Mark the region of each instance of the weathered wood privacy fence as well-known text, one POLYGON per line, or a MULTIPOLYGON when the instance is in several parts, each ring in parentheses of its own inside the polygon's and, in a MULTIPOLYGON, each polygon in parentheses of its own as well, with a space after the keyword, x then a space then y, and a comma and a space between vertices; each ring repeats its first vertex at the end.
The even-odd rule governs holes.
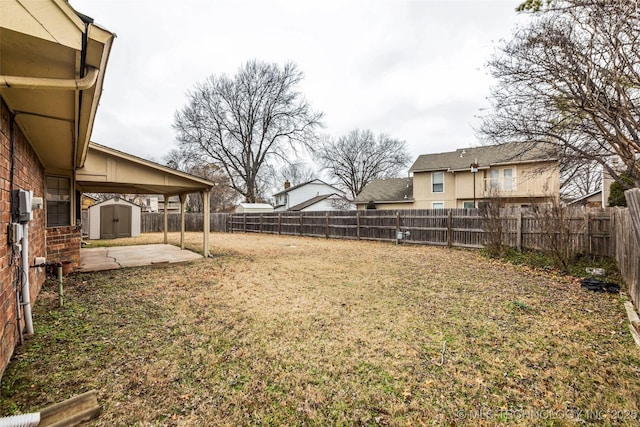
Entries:
POLYGON ((613 210, 614 227, 616 247, 615 257, 622 276, 629 289, 629 293, 636 309, 640 309, 640 189, 633 189, 625 192, 625 197, 629 208, 623 209, 617 208, 613 210))
MULTIPOLYGON (((141 233, 161 232, 164 231, 164 213, 155 213, 143 212, 141 216, 141 233)), ((228 219, 231 214, 221 213, 212 213, 210 216, 210 230, 213 232, 227 232, 228 219)), ((203 228, 203 213, 185 213, 185 231, 195 231, 202 232, 203 228)), ((179 213, 168 213, 168 232, 179 232, 181 225, 181 217, 179 213)))
MULTIPOLYGON (((254 214, 230 214, 228 230, 232 232, 249 232, 345 239, 373 240, 444 246, 481 248, 488 242, 490 232, 486 221, 492 221, 476 209, 436 209, 432 210, 376 210, 332 212, 285 212, 254 214)), ((562 212, 563 231, 550 222, 552 217, 527 209, 503 209, 497 219, 503 244, 523 249, 546 249, 550 233, 559 235, 562 231, 577 251, 595 256, 614 256, 610 232, 611 214, 609 210, 568 209, 562 212)))

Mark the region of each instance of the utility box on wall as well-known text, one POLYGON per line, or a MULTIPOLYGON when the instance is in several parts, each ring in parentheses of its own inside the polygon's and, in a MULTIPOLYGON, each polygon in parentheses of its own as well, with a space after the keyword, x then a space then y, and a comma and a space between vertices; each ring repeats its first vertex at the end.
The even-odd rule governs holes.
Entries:
POLYGON ((16 222, 25 223, 30 221, 33 219, 32 206, 32 198, 33 192, 25 190, 14 190, 14 201, 15 205, 14 210, 17 217, 15 218, 16 222))
POLYGON ((12 222, 26 223, 33 220, 33 209, 43 209, 43 197, 33 197, 33 190, 13 190, 13 194, 12 194, 14 206, 14 212, 12 212, 12 222))

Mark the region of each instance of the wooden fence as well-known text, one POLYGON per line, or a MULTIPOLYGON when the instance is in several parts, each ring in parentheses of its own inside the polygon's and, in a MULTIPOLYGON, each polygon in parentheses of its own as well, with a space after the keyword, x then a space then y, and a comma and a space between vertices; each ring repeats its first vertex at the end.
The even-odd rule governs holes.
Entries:
MULTIPOLYGON (((153 213, 145 212, 141 214, 141 233, 161 232, 164 231, 164 213, 153 213)), ((210 230, 213 232, 228 232, 227 226, 229 214, 223 213, 212 213, 210 216, 210 230)), ((185 231, 203 231, 203 220, 204 214, 200 213, 185 213, 185 231)), ((176 232, 180 231, 181 223, 181 217, 179 213, 168 213, 168 232, 176 232)))
MULTIPOLYGON (((251 214, 232 214, 229 218, 228 230, 232 232, 249 232, 345 239, 389 241, 406 243, 458 247, 480 248, 485 246, 489 238, 486 224, 488 220, 478 209, 436 209, 432 210, 382 210, 314 212, 286 212, 251 214)), ((506 245, 523 249, 546 249, 550 238, 561 234, 560 228, 548 222, 561 220, 565 227, 564 234, 576 251, 596 256, 613 256, 614 252, 610 237, 611 215, 609 210, 583 209, 564 209, 561 218, 554 218, 526 209, 502 210, 500 216, 502 242, 506 245)))
POLYGON ((629 208, 624 209, 618 208, 614 209, 612 217, 614 222, 615 256, 619 269, 623 278, 629 289, 629 294, 637 311, 640 307, 640 189, 626 191, 625 194, 629 208))

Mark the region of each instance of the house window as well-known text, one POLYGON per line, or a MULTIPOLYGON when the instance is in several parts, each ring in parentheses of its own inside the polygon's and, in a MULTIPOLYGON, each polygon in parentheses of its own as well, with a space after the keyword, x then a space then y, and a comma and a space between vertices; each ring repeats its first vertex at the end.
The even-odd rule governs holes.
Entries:
POLYGON ((464 201, 463 204, 463 208, 466 209, 471 209, 475 208, 474 203, 473 201, 464 201))
POLYGON ((497 192, 499 189, 499 176, 500 178, 499 170, 490 170, 489 173, 489 190, 492 192, 497 192))
POLYGON ((487 191, 494 193, 502 191, 505 192, 516 191, 516 185, 515 170, 512 168, 506 168, 504 169, 495 169, 488 171, 488 178, 486 179, 487 191))
POLYGON ((444 209, 444 202, 433 202, 432 205, 432 209, 444 209))
POLYGON ((68 177, 46 176, 46 201, 47 227, 66 226, 70 225, 71 209, 71 181, 68 177))
POLYGON ((514 190, 514 186, 513 169, 503 169, 503 190, 506 191, 512 191, 514 190))
POLYGON ((432 175, 432 192, 435 193, 440 193, 444 192, 444 172, 433 172, 432 175))

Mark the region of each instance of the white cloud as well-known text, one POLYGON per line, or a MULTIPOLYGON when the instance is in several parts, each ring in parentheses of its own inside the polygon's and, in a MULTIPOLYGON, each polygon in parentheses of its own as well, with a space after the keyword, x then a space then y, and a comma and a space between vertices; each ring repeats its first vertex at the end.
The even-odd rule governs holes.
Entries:
POLYGON ((174 147, 173 116, 186 102, 186 92, 210 75, 225 73, 232 76, 241 64, 253 58, 280 63, 294 61, 305 74, 301 89, 314 108, 325 113, 326 132, 338 136, 354 128, 368 128, 406 140, 414 155, 432 151, 444 151, 475 144, 472 126, 479 108, 485 106, 491 80, 484 66, 498 39, 508 38, 516 20, 514 9, 518 1, 315 1, 241 1, 91 0, 71 0, 72 5, 118 35, 114 43, 93 135, 95 141, 139 156, 159 159, 174 147))

